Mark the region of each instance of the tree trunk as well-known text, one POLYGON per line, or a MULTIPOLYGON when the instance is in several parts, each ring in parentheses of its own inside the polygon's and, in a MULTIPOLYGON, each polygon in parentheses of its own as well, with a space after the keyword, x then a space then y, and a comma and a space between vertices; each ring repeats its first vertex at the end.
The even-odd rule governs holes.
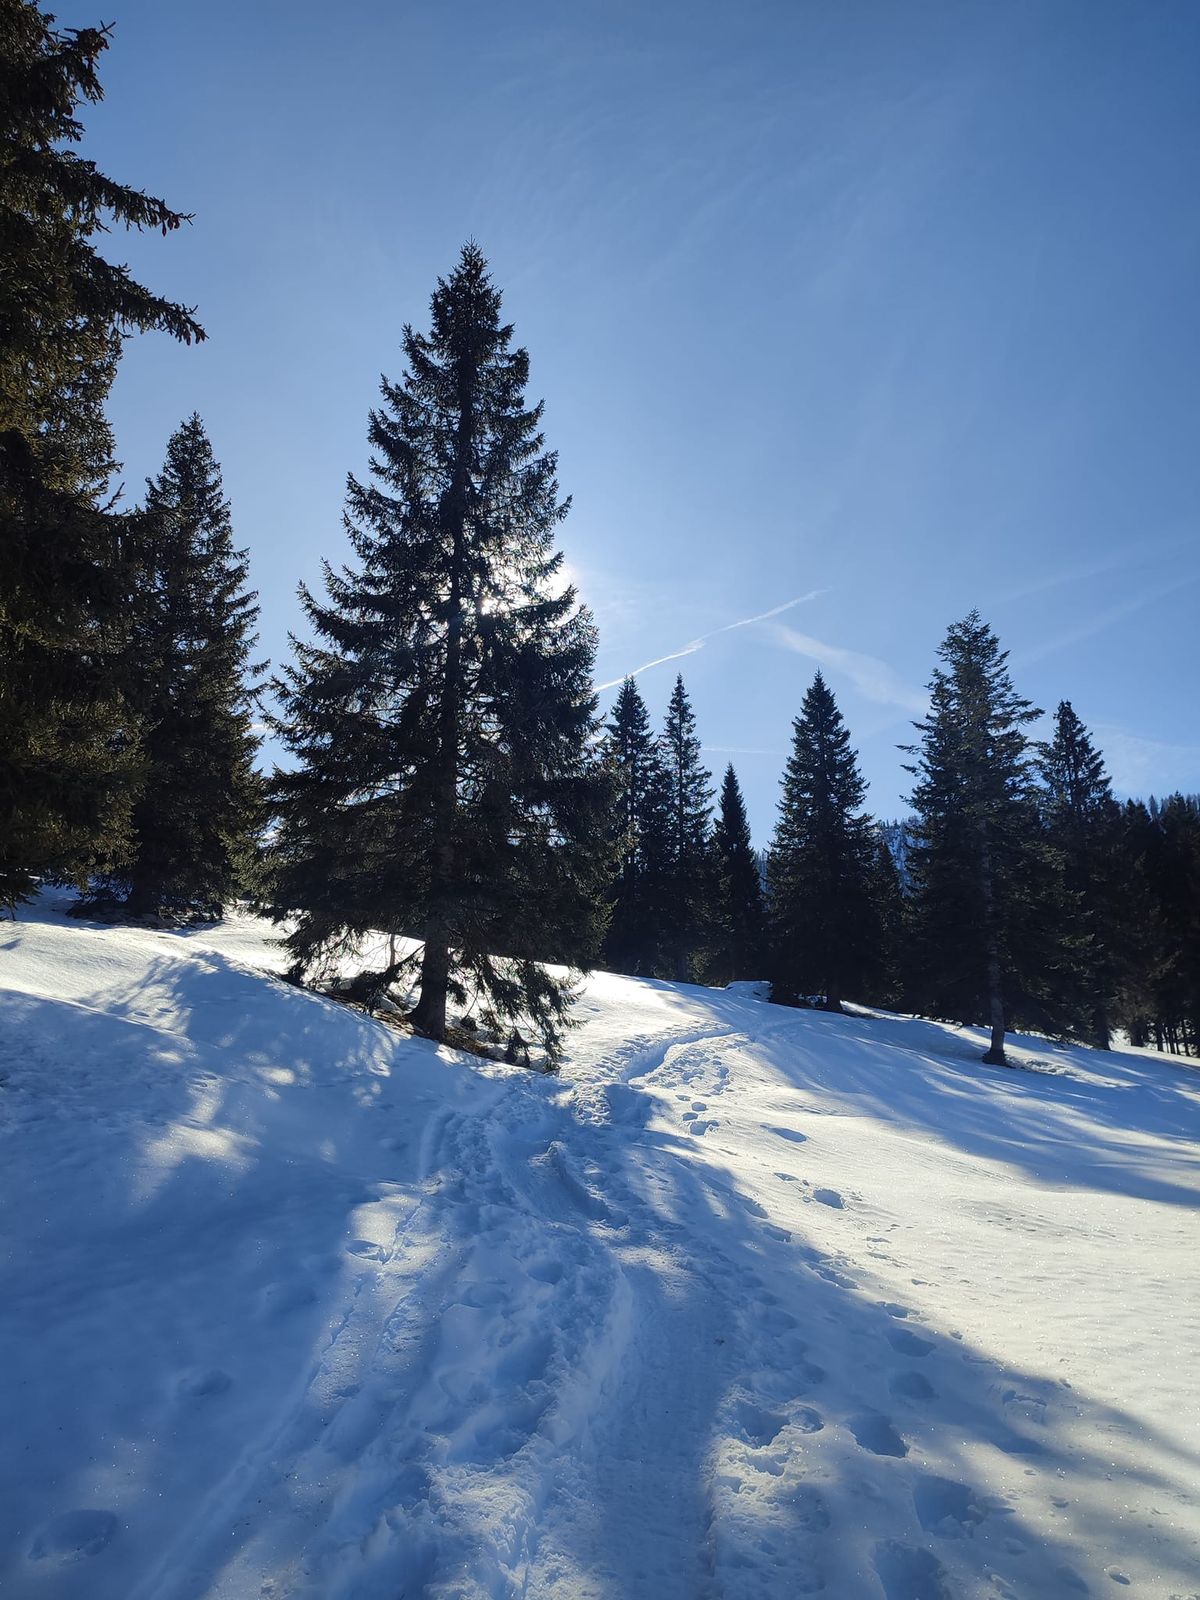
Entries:
POLYGON ((1111 1050, 1111 1033, 1106 1006, 1101 1005, 1096 1008, 1093 1021, 1093 1047, 1103 1050, 1111 1050))
POLYGON ((450 966, 448 941, 441 925, 427 929, 421 968, 419 1000, 411 1015, 412 1026, 420 1033, 439 1042, 445 1039, 448 983, 450 966))
POLYGON ((1010 1066, 1005 1053, 1004 1042, 1006 1033, 999 960, 989 952, 988 967, 989 1004, 991 1035, 989 1048, 982 1058, 984 1064, 1010 1066))
POLYGON ((996 925, 994 889, 989 842, 987 836, 986 822, 981 821, 980 885, 984 916, 986 968, 991 1036, 989 1049, 982 1058, 984 1064, 1009 1066, 1004 1047, 1005 1031, 1005 1018, 1002 985, 1002 974, 996 925))
POLYGON ((455 830, 457 819, 458 763, 462 694, 463 569, 469 474, 474 427, 474 397, 471 371, 459 369, 459 415, 454 476, 444 505, 451 547, 445 665, 439 721, 439 750, 431 813, 434 842, 430 897, 431 911, 426 925, 418 1004, 411 1015, 414 1028, 440 1043, 445 1039, 450 943, 447 909, 456 874, 455 830))

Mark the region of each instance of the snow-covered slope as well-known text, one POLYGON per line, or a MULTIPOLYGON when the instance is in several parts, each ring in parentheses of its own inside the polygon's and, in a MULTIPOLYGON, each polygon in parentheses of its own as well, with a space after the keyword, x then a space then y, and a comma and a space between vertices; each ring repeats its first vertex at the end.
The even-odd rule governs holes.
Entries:
POLYGON ((1036 1071, 987 1070, 975 1035, 913 1020, 784 1012, 753 997, 597 975, 587 986, 566 1069, 557 1080, 453 1056, 277 982, 269 930, 247 919, 181 936, 68 924, 49 904, 0 932, 0 1161, 5 1249, 0 1290, 0 1594, 58 1600, 398 1600, 528 1596, 528 1600, 917 1599, 1200 1594, 1200 1501, 1196 1401, 1200 1356, 1200 1073, 1142 1054, 1099 1055, 1025 1040, 1015 1053, 1036 1071))

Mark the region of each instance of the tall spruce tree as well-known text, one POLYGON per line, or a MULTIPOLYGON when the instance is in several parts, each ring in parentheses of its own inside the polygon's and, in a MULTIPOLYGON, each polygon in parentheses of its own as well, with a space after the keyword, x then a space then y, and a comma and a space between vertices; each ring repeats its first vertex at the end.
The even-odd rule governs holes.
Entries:
POLYGON ((584 965, 594 953, 603 872, 603 788, 594 754, 593 623, 571 587, 556 593, 555 531, 566 512, 540 428, 542 407, 527 405, 528 355, 515 348, 481 252, 472 243, 433 294, 431 333, 404 328, 405 374, 400 382, 382 381, 383 406, 371 413, 372 482, 349 479, 346 526, 357 563, 325 572, 326 602, 300 591, 317 642, 294 642, 295 662, 277 684, 280 734, 298 765, 274 779, 279 818, 273 873, 274 912, 297 917, 288 940, 298 971, 325 968, 370 930, 417 936, 422 941, 415 1026, 433 1039, 445 1038, 448 1001, 479 1003, 493 1026, 525 1019, 555 1051, 571 986, 539 964, 548 954, 564 964, 584 965))
POLYGON ((143 729, 141 790, 133 810, 133 845, 130 863, 105 884, 109 895, 120 893, 130 915, 218 915, 235 892, 261 815, 261 784, 253 768, 257 741, 251 725, 253 686, 246 680, 258 611, 255 594, 247 589, 247 553, 236 549, 220 472, 201 419, 195 413, 171 435, 162 472, 148 483, 141 527, 143 562, 133 624, 131 678, 141 685, 136 703, 143 729))
POLYGON ((890 839, 898 836, 895 827, 887 830, 877 825, 874 829, 870 877, 870 929, 875 959, 868 972, 864 996, 868 1003, 894 1010, 904 1005, 910 988, 910 914, 903 880, 890 839))
POLYGON ((113 446, 103 408, 125 335, 158 328, 188 342, 204 336, 188 309, 156 296, 96 252, 95 237, 113 224, 171 231, 188 219, 154 198, 111 181, 71 148, 83 137, 78 108, 103 98, 96 65, 109 40, 107 28, 56 30, 53 17, 28 0, 0 0, 0 126, 4 151, 0 166, 0 514, 5 546, 0 569, 0 905, 27 898, 39 874, 84 881, 89 872, 122 857, 137 771, 134 731, 121 677, 131 579, 129 523, 104 503, 113 446))
POLYGON ((1121 985, 1119 962, 1121 903, 1119 864, 1120 811, 1112 794, 1103 759, 1069 701, 1062 701, 1055 712, 1053 738, 1039 746, 1039 770, 1043 786, 1041 801, 1047 838, 1062 859, 1069 896, 1066 909, 1074 914, 1080 976, 1089 1017, 1088 1041, 1101 1048, 1109 1048, 1114 1004, 1121 985))
POLYGON ((614 875, 611 890, 611 910, 604 945, 604 960, 615 970, 641 975, 663 975, 666 957, 669 880, 670 801, 669 782, 659 741, 652 734, 648 710, 633 678, 623 680, 606 730, 605 753, 612 779, 610 838, 614 875))
POLYGON ((1145 859, 1159 939, 1151 986, 1153 1001, 1152 1035, 1158 1048, 1176 1054, 1200 1054, 1200 797, 1173 794, 1160 803, 1151 798, 1148 808, 1150 824, 1145 846, 1145 859))
POLYGON ((677 981, 687 981, 696 976, 696 964, 704 935, 711 896, 709 839, 712 793, 711 776, 700 762, 701 745, 695 730, 695 717, 681 676, 677 676, 668 707, 660 744, 668 791, 667 931, 669 974, 677 981))
POLYGON ((1150 1044, 1158 1008, 1158 984, 1170 961, 1169 942, 1157 890, 1157 825, 1145 801, 1129 799, 1121 806, 1114 860, 1109 864, 1116 882, 1120 916, 1115 932, 1120 987, 1114 1006, 1114 1021, 1127 1033, 1131 1043, 1138 1047, 1150 1044))
POLYGON ((729 764, 724 775, 711 842, 713 892, 706 971, 709 981, 723 985, 736 980, 762 976, 765 953, 765 910, 758 861, 752 842, 744 800, 734 768, 729 764))
POLYGON ((871 899, 872 837, 869 819, 861 811, 866 789, 841 714, 823 676, 818 670, 795 722, 792 752, 785 771, 779 814, 768 866, 768 891, 777 988, 785 1000, 819 992, 827 1009, 838 1012, 848 991, 865 983, 877 959, 871 899))
POLYGON ((1007 653, 976 610, 948 630, 930 685, 931 701, 928 717, 914 725, 922 736, 911 771, 918 779, 911 799, 917 813, 909 864, 915 891, 915 934, 924 1010, 970 1023, 986 1020, 991 1036, 984 1062, 1007 1066, 1003 1036, 1013 1020, 1066 1033, 1078 1025, 1081 1010, 1072 909, 1062 878, 1061 860, 1043 836, 1037 805, 1034 749, 1023 730, 1042 713, 1016 692, 1007 671, 1007 653))

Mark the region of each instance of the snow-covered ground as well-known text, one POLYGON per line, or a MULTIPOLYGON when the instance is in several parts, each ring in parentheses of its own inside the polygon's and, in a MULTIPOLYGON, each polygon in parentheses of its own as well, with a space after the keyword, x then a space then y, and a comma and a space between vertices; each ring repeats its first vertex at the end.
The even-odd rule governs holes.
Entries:
POLYGON ((506 1597, 552 1600, 918 1600, 1200 1595, 1200 1240, 1200 1071, 1157 1058, 1019 1043, 1024 1073, 983 1068, 977 1035, 915 1020, 781 1011, 742 989, 720 992, 598 975, 588 985, 560 1079, 455 1056, 280 983, 270 930, 249 919, 183 935, 78 926, 46 904, 0 931, 0 1168, 5 1253, 0 1281, 0 1593, 12 1600, 380 1600, 506 1597))

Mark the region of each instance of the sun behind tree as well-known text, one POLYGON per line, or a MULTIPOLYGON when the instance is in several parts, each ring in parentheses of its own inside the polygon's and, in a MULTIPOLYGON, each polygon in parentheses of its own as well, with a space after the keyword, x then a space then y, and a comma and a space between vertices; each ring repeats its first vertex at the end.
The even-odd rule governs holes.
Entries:
POLYGON ((405 375, 382 384, 383 405, 370 415, 371 482, 349 481, 345 522, 357 564, 325 571, 326 602, 300 590, 317 642, 294 641, 295 663, 275 686, 283 708, 275 726, 298 766, 274 778, 280 824, 273 854, 275 914, 297 918, 288 940, 298 972, 328 970, 373 930, 422 940, 415 1027, 435 1040, 446 1037, 448 1000, 478 1004, 493 1027, 524 1019, 554 1053, 571 986, 540 963, 586 964, 596 948, 601 890, 604 787, 595 753, 594 624, 572 588, 554 582, 563 560, 553 541, 568 504, 559 498, 555 455, 544 448, 540 405, 526 405, 529 360, 500 319, 500 299, 478 248, 471 243, 432 297, 432 333, 404 329, 405 375))

